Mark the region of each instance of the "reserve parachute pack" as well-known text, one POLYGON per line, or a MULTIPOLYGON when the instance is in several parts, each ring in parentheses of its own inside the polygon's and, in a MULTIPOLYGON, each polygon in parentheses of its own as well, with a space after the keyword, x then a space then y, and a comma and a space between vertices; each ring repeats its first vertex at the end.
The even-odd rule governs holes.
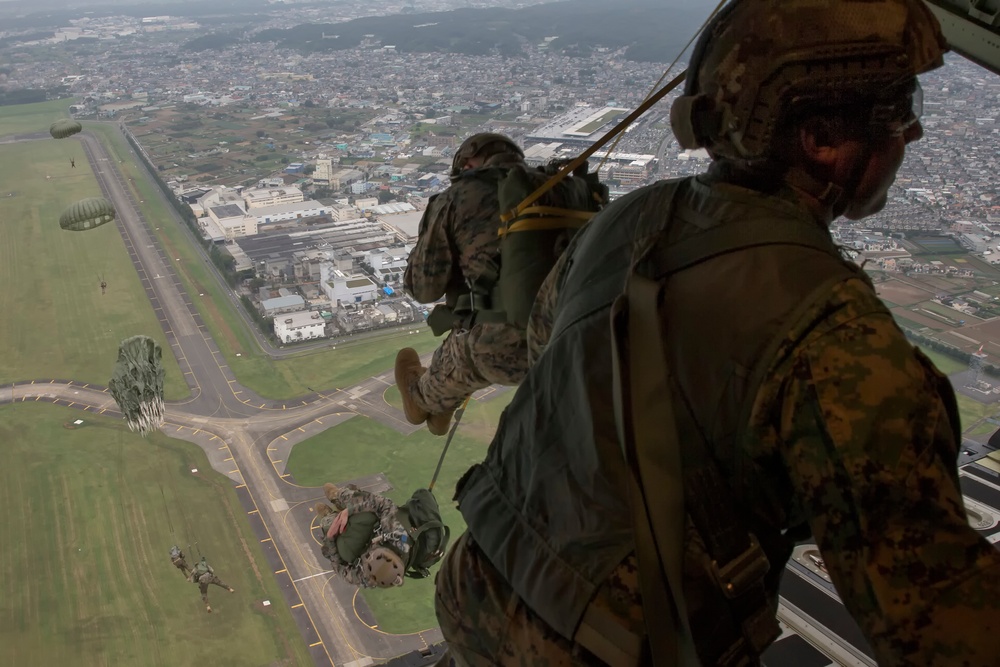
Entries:
POLYGON ((436 336, 456 328, 468 329, 478 323, 507 323, 523 329, 527 327, 530 312, 542 283, 573 236, 608 200, 608 188, 600 182, 596 173, 589 173, 586 160, 568 176, 557 181, 552 178, 569 160, 562 160, 535 168, 522 164, 469 170, 460 177, 485 179, 498 188, 500 253, 493 270, 486 272, 457 292, 449 293, 446 306, 437 306, 427 321, 436 336))
POLYGON ((438 503, 430 490, 422 488, 415 491, 407 503, 399 507, 397 518, 405 528, 411 544, 405 575, 412 578, 423 578, 429 576, 429 568, 438 563, 442 558, 447 548, 450 537, 450 529, 443 523, 438 503))

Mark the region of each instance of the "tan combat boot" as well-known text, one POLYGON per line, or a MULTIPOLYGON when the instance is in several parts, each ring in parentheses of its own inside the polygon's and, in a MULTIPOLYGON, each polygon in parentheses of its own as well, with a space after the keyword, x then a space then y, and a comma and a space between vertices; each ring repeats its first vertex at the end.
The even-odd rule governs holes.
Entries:
POLYGON ((418 353, 412 348, 403 348, 397 355, 395 366, 395 379, 403 404, 403 408, 406 418, 411 424, 418 425, 423 423, 428 419, 429 413, 418 406, 413 396, 413 386, 426 370, 421 364, 418 353))
POLYGON ((324 492, 327 499, 331 502, 336 504, 340 490, 337 486, 331 483, 324 483, 324 492))
POLYGON ((320 519, 333 511, 327 504, 323 503, 319 503, 315 505, 315 510, 318 518, 320 519))
POLYGON ((439 436, 446 435, 449 431, 454 410, 440 414, 429 414, 426 421, 429 431, 434 435, 439 436))

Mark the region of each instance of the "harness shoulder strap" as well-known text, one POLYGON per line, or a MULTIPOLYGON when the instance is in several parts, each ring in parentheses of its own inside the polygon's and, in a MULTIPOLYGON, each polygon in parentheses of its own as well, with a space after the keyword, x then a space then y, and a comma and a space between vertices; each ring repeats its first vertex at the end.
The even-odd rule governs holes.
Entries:
MULTIPOLYGON (((614 391, 620 441, 629 470, 629 488, 646 619, 666 619, 674 632, 648 632, 648 640, 654 664, 699 665, 683 595, 683 567, 686 523, 689 517, 708 549, 715 581, 728 602, 725 612, 727 630, 717 637, 722 665, 750 665, 779 633, 762 581, 770 566, 754 535, 750 534, 734 502, 729 488, 688 410, 677 411, 677 390, 664 351, 661 312, 665 277, 716 257, 752 247, 777 244, 806 246, 825 253, 838 254, 827 232, 798 220, 753 219, 719 226, 666 246, 663 233, 636 264, 652 269, 650 278, 634 270, 612 311, 612 334, 614 341, 614 391), (631 363, 631 351, 641 351, 642 362, 631 363)), ((770 342, 754 373, 746 403, 750 407, 783 336, 770 342)), ((839 273, 821 283, 787 319, 793 322, 845 275, 839 273)), ((743 406, 740 436, 745 436, 749 410, 743 406)), ((671 210, 676 191, 669 194, 671 210)))

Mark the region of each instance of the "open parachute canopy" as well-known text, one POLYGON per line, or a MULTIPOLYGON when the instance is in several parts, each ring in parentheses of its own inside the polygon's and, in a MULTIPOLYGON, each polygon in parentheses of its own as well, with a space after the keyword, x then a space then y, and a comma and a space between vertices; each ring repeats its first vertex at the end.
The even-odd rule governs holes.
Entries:
POLYGON ((64 210, 60 217, 60 225, 64 230, 77 231, 83 231, 95 228, 115 219, 116 212, 111 202, 102 197, 94 197, 80 200, 64 210))
POLYGON ((59 139, 65 138, 82 131, 82 126, 78 121, 67 119, 62 119, 52 124, 49 131, 52 137, 59 139))
POLYGON ((138 335, 124 340, 120 343, 117 360, 109 384, 109 390, 132 431, 137 431, 143 436, 156 429, 162 424, 164 412, 163 394, 165 373, 162 363, 162 351, 159 345, 149 337, 138 335))

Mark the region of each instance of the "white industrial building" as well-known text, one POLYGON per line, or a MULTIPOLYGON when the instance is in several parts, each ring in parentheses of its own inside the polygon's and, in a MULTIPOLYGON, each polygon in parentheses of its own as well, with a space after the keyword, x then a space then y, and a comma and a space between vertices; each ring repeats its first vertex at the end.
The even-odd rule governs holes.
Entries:
POLYGON ((375 300, 378 292, 378 286, 369 277, 358 274, 350 274, 335 268, 332 262, 322 264, 320 268, 320 285, 332 304, 339 303, 343 305, 375 300))
POLYGON ((247 210, 263 207, 267 207, 284 204, 304 201, 304 196, 302 192, 298 187, 291 186, 280 188, 266 188, 250 190, 243 193, 243 198, 246 204, 247 210))
POLYGON ((254 215, 249 215, 237 204, 225 204, 209 208, 207 217, 209 221, 203 226, 212 231, 216 229, 220 232, 223 239, 228 240, 239 237, 254 235, 258 233, 258 220, 254 215))
POLYGON ((276 335, 282 342, 287 343, 303 340, 307 340, 325 337, 325 321, 318 312, 299 311, 277 316, 274 320, 274 330, 276 335))
POLYGON ((258 225, 262 225, 289 220, 314 217, 328 214, 332 208, 313 200, 282 203, 265 206, 252 207, 248 213, 255 216, 258 225))

